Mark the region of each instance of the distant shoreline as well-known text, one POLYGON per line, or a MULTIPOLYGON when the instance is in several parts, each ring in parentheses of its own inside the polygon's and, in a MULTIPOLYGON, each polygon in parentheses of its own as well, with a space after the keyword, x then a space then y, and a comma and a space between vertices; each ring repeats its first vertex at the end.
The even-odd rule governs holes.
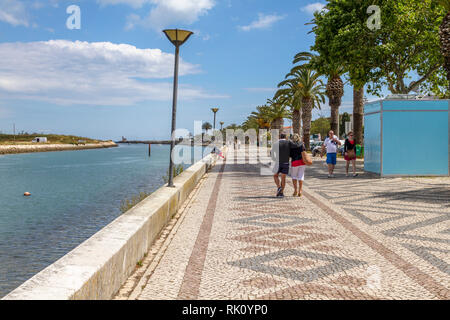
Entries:
POLYGON ((23 145, 0 145, 0 155, 13 154, 25 153, 44 152, 65 151, 78 150, 95 149, 104 148, 119 147, 116 143, 111 141, 107 142, 94 143, 80 144, 45 144, 23 145))

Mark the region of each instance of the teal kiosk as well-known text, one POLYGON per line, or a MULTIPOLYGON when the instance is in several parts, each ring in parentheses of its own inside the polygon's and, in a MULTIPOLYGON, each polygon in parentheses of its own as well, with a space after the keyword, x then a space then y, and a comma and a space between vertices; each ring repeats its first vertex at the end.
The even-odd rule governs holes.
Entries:
POLYGON ((366 104, 364 110, 364 170, 383 176, 448 176, 450 172, 450 132, 449 128, 450 116, 449 108, 450 100, 444 100, 418 99, 414 96, 410 99, 403 97, 398 98, 394 97, 372 102, 366 104))

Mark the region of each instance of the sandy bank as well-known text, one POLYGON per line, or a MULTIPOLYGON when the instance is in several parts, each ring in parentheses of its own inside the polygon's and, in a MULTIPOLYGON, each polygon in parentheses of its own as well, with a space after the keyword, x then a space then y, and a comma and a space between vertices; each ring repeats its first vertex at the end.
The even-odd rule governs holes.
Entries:
POLYGON ((0 145, 0 154, 12 154, 23 153, 42 152, 63 151, 78 150, 91 149, 104 148, 117 147, 117 144, 113 142, 102 142, 95 144, 76 145, 68 144, 47 144, 25 145, 0 145))

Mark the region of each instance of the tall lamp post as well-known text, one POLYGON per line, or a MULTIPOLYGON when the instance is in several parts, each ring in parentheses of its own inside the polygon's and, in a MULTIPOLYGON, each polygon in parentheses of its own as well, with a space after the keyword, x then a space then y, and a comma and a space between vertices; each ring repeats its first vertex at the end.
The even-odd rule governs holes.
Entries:
POLYGON ((219 110, 219 108, 211 108, 211 109, 214 114, 214 118, 213 131, 214 133, 216 126, 216 114, 219 110))
POLYGON ((170 151, 169 179, 168 183, 168 187, 174 187, 173 180, 173 168, 172 153, 175 146, 175 139, 174 132, 176 129, 176 116, 177 102, 178 80, 179 58, 179 49, 182 44, 184 44, 193 33, 193 32, 185 30, 173 29, 167 29, 163 31, 169 40, 175 47, 175 63, 174 76, 173 95, 172 118, 171 144, 170 151))

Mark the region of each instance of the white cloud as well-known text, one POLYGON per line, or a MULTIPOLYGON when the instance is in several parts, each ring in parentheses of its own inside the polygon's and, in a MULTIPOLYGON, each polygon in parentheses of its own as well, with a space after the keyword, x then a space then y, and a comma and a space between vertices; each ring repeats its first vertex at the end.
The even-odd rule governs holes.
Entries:
POLYGON ((145 3, 148 3, 152 1, 150 0, 97 0, 98 3, 103 6, 110 5, 126 4, 129 5, 134 8, 138 8, 142 7, 145 3))
POLYGON ((314 12, 323 10, 325 6, 325 4, 318 2, 314 3, 312 3, 305 6, 301 8, 301 10, 310 14, 313 14, 314 12))
POLYGON ((0 21, 5 22, 14 26, 20 26, 20 25, 28 27, 29 25, 29 21, 28 16, 25 5, 23 2, 16 0, 0 0, 0 21))
POLYGON ((253 21, 252 23, 246 26, 239 26, 240 29, 244 31, 249 31, 255 29, 265 29, 270 27, 275 23, 285 18, 285 16, 275 15, 265 15, 259 12, 258 16, 258 20, 253 21))
MULTIPOLYGON (((165 53, 158 49, 139 49, 131 45, 106 42, 91 43, 87 42, 60 40, 51 40, 44 42, 16 43, 6 43, 0 44, 0 97, 10 99, 28 99, 44 101, 66 105, 75 104, 98 105, 131 105, 141 101, 150 100, 158 100, 171 101, 174 54, 165 53)), ((203 89, 181 84, 179 95, 181 99, 219 98, 224 96, 208 94, 203 89)), ((199 67, 180 60, 180 76, 198 73, 199 67)))
POLYGON ((127 23, 126 28, 131 29, 138 25, 159 30, 171 25, 180 23, 190 25, 197 21, 199 17, 204 15, 215 6, 215 0, 97 0, 104 4, 110 4, 127 3, 135 8, 140 7, 145 3, 151 3, 152 7, 149 13, 146 17, 142 17, 136 14, 132 14, 127 17, 127 23))

